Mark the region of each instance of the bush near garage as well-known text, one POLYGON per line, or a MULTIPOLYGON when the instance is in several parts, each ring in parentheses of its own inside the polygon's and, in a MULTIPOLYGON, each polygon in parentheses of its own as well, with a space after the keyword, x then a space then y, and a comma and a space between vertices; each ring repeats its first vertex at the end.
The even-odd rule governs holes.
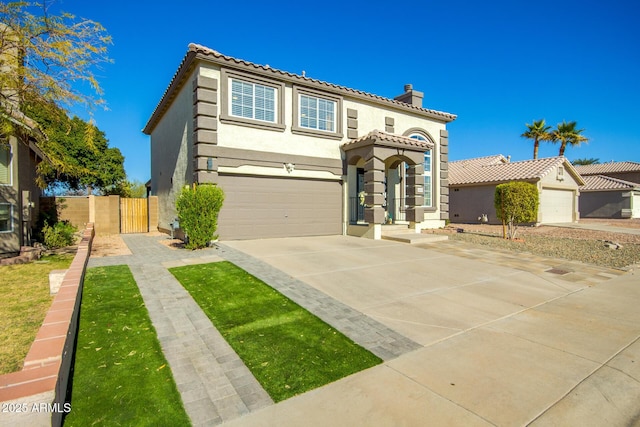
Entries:
POLYGON ((508 182, 510 183, 500 184, 496 186, 494 201, 497 216, 503 223, 507 225, 507 238, 513 241, 519 224, 535 222, 537 218, 539 202, 539 193, 536 185, 525 182, 508 182))
POLYGON ((176 204, 180 226, 185 233, 187 240, 185 247, 189 249, 197 249, 206 247, 211 241, 217 238, 216 234, 218 215, 224 200, 224 192, 220 187, 210 184, 199 184, 201 185, 185 186, 178 197, 176 204))

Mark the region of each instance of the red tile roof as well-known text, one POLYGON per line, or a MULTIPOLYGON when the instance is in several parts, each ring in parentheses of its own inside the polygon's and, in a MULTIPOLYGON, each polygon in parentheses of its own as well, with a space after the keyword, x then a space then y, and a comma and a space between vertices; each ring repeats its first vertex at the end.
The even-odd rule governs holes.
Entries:
POLYGON ((640 184, 622 180, 602 175, 589 175, 584 177, 585 185, 580 187, 580 192, 615 190, 629 190, 636 189, 640 190, 640 184))
POLYGON ((368 140, 375 140, 384 143, 389 143, 395 146, 400 145, 411 148, 415 147, 420 151, 424 151, 433 149, 434 145, 432 142, 412 138, 405 136, 396 135, 376 130, 374 130, 365 135, 341 145, 343 149, 349 149, 359 145, 368 140))
POLYGON ((449 185, 461 185, 518 181, 538 181, 559 166, 564 165, 568 172, 572 173, 580 185, 582 180, 568 160, 564 157, 556 157, 514 162, 509 162, 501 155, 450 162, 449 167, 449 185))
POLYGON ((261 65, 222 54, 217 51, 198 44, 191 43, 188 47, 188 51, 181 63, 171 82, 151 116, 143 131, 148 134, 152 131, 169 101, 175 96, 174 91, 181 85, 181 81, 185 76, 196 56, 209 60, 249 71, 272 74, 285 79, 321 89, 337 92, 397 107, 426 115, 435 119, 447 122, 455 120, 458 116, 448 113, 419 107, 399 101, 383 97, 362 91, 291 73, 273 68, 268 65, 261 65))
POLYGON ((626 161, 624 162, 612 162, 599 164, 585 165, 576 165, 575 168, 581 175, 605 175, 609 173, 632 172, 640 172, 640 163, 634 162, 626 161))

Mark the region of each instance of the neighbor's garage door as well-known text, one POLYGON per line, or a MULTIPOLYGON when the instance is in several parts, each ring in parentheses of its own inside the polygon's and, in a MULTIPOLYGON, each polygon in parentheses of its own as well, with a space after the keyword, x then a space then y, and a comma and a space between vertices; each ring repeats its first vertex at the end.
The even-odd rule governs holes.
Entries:
POLYGON ((540 203, 541 223, 554 223, 573 222, 574 200, 574 195, 573 191, 543 188, 540 199, 540 203))
POLYGON ((332 181, 220 175, 218 181, 225 193, 225 200, 219 218, 218 234, 222 240, 321 235, 336 235, 342 233, 342 190, 340 182, 332 181))

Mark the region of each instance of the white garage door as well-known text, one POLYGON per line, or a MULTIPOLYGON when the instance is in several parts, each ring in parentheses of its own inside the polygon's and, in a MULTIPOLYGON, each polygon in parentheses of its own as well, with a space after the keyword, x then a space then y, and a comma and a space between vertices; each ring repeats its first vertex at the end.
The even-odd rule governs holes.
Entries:
POLYGON ((541 223, 556 223, 573 222, 574 200, 574 195, 573 191, 543 188, 540 199, 540 204, 539 208, 541 215, 541 223))
POLYGON ((632 192, 632 201, 631 199, 632 205, 632 218, 640 218, 640 193, 632 192))
POLYGON ((337 235, 342 233, 342 188, 340 182, 303 179, 295 179, 263 177, 220 175, 218 181, 225 193, 225 200, 219 217, 218 232, 220 238, 225 240, 322 235, 337 235))

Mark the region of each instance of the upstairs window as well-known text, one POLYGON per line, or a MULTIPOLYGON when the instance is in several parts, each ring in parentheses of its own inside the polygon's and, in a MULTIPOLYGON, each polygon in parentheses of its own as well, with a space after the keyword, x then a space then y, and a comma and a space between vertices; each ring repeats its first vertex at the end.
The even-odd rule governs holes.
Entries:
POLYGON ((336 102, 331 100, 324 99, 308 95, 300 94, 299 105, 299 119, 300 127, 330 132, 335 132, 336 127, 335 120, 336 102))
POLYGON ((231 79, 231 115, 238 117, 274 123, 276 122, 276 90, 275 88, 259 84, 235 79, 231 79))
POLYGON ((0 141, 0 185, 11 185, 11 151, 10 146, 0 141))
POLYGON ((338 140, 343 138, 342 130, 342 97, 329 92, 293 85, 292 133, 297 134, 321 138, 335 139, 338 140))

